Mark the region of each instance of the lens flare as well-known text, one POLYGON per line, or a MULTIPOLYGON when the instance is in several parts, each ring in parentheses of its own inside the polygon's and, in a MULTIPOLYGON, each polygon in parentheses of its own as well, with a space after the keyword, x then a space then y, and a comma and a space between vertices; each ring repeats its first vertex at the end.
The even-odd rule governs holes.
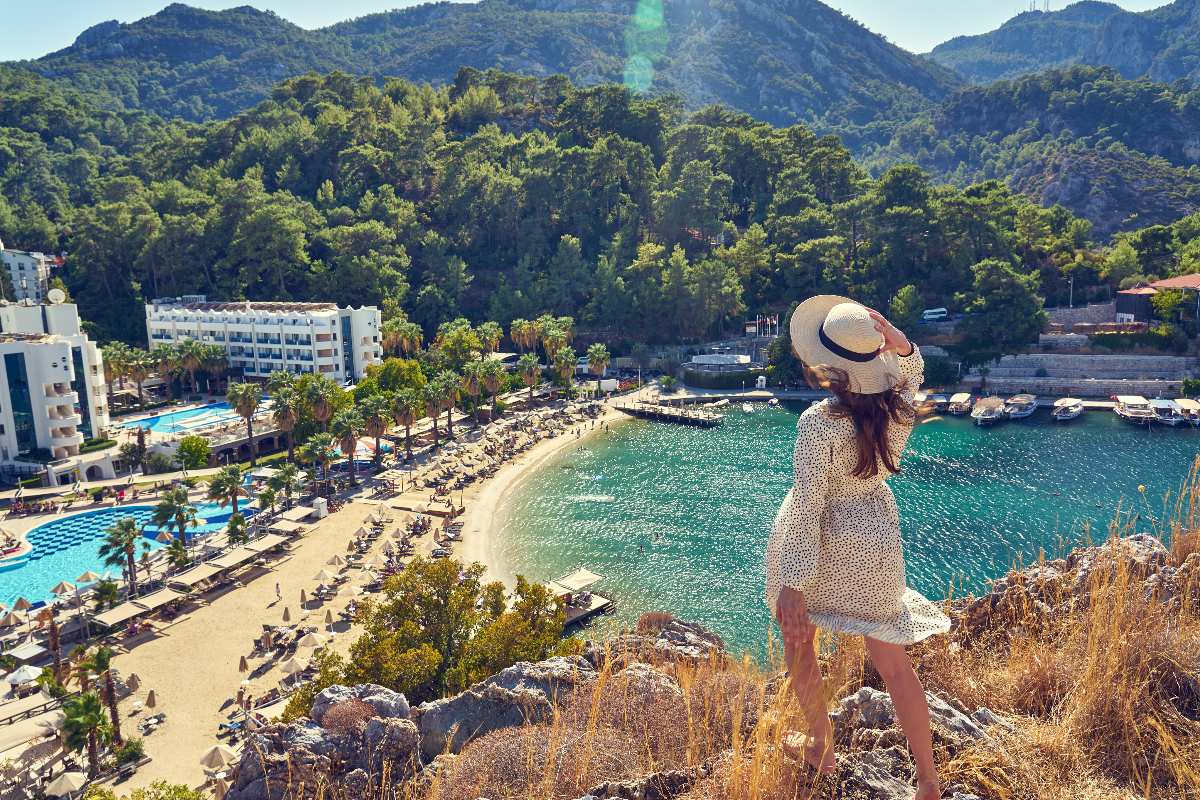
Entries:
POLYGON ((654 65, 666 54, 667 36, 662 0, 639 0, 625 34, 626 62, 624 72, 624 84, 635 91, 647 91, 654 81, 654 65))

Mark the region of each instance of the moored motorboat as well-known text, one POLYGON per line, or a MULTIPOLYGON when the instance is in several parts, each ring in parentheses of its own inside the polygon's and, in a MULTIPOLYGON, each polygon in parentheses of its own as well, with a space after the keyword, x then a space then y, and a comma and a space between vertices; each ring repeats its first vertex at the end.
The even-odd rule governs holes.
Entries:
POLYGON ((985 426, 1001 421, 1006 417, 1004 401, 998 397, 984 397, 975 402, 971 417, 976 425, 985 426))
POLYGON ((1150 406, 1153 410, 1156 423, 1174 427, 1186 422, 1186 418, 1176 400, 1157 398, 1150 401, 1150 406))
POLYGON ((1200 427, 1200 402, 1192 398, 1180 398, 1175 401, 1190 424, 1195 427, 1200 427))
POLYGON ((1122 420, 1139 425, 1149 425, 1157 419, 1156 415, 1148 400, 1142 396, 1128 395, 1114 396, 1114 411, 1122 420))
POLYGON ((1018 419, 1030 417, 1036 410, 1037 406, 1037 399, 1035 395, 1024 393, 1012 396, 1004 405, 1004 411, 1006 416, 1011 419, 1018 419))
POLYGON ((970 393, 964 392, 954 394, 950 397, 947 408, 948 412, 953 415, 964 415, 971 411, 972 405, 972 398, 970 393))
POLYGON ((1079 399, 1067 397, 1056 400, 1052 410, 1052 418, 1056 421, 1069 421, 1077 418, 1083 413, 1084 409, 1083 401, 1079 399))
POLYGON ((743 403, 741 408, 744 413, 753 413, 754 409, 753 405, 749 403, 743 403))
POLYGON ((777 398, 771 398, 768 402, 768 406, 774 407, 778 407, 780 404, 780 400, 777 398))

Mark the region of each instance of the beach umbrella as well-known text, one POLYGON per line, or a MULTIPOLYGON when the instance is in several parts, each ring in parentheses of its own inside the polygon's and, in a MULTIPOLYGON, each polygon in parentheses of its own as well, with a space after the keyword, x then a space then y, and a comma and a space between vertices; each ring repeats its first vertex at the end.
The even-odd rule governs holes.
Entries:
POLYGON ((48 796, 61 797, 80 791, 87 784, 87 776, 81 772, 65 772, 45 787, 44 791, 48 796))
POLYGON ((212 769, 217 769, 227 766, 235 761, 238 757, 236 752, 224 744, 218 744, 213 746, 203 754, 199 762, 201 766, 212 769))
POLYGON ((102 579, 104 577, 90 570, 89 569, 75 579, 79 583, 93 583, 102 579))
POLYGON ((273 640, 271 634, 268 632, 264 633, 260 641, 264 650, 270 650, 273 645, 273 640))
POLYGON ((334 623, 334 619, 333 614, 331 609, 327 609, 325 616, 325 622, 327 625, 331 625, 334 623))
POLYGON ((283 611, 282 621, 286 623, 291 621, 291 615, 289 607, 285 607, 283 611))
POLYGON ((249 669, 247 658, 244 654, 240 659, 239 664, 239 673, 246 673, 249 669))
POLYGON ((74 592, 76 588, 74 584, 66 581, 61 581, 50 591, 56 595, 60 595, 74 592))
POLYGON ((306 665, 294 657, 283 663, 280 667, 283 672, 289 675, 300 673, 306 668, 306 665))
POLYGON ((222 780, 215 780, 212 785, 212 791, 214 796, 214 800, 223 800, 228 790, 228 785, 222 780))
POLYGON ((329 583, 336 579, 336 575, 322 568, 314 577, 315 580, 324 583, 329 583))
POLYGON ((6 676, 5 681, 11 685, 15 686, 31 682, 37 679, 42 673, 42 669, 33 665, 24 665, 14 670, 6 676))
POLYGON ((353 552, 356 550, 356 546, 355 541, 352 539, 347 542, 347 552, 353 552))
POLYGON ((21 615, 10 611, 2 617, 0 617, 0 627, 13 627, 22 623, 24 620, 21 615))
POLYGON ((368 531, 363 527, 360 526, 355 533, 355 536, 360 537, 364 537, 368 535, 368 531))
POLYGON ((170 543, 174 538, 172 534, 166 531, 161 531, 155 538, 157 542, 164 543, 170 543))
POLYGON ((297 641, 298 647, 315 648, 322 646, 324 643, 324 638, 314 632, 310 632, 297 641))
POLYGON ((303 588, 300 591, 300 603, 303 607, 308 601, 306 592, 303 588))
POLYGON ((135 692, 141 686, 139 676, 135 673, 131 673, 127 679, 126 684, 130 692, 135 692))
POLYGON ((340 556, 335 553, 326 563, 327 565, 336 566, 343 566, 346 564, 346 560, 340 556))
POLYGON ((150 709, 154 709, 157 704, 157 699, 155 690, 150 690, 145 701, 145 708, 150 709))

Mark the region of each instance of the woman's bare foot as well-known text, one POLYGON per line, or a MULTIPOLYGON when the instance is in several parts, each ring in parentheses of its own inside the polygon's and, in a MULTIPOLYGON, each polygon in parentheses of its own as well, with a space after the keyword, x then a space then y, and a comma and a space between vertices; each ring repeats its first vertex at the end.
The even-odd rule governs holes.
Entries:
POLYGON ((828 745, 826 740, 819 740, 807 735, 794 731, 784 735, 781 745, 785 752, 793 758, 802 758, 813 769, 823 774, 833 774, 836 770, 836 763, 833 747, 828 745))
POLYGON ((939 780, 935 776, 934 778, 918 780, 917 790, 914 796, 914 800, 941 800, 942 794, 939 780))

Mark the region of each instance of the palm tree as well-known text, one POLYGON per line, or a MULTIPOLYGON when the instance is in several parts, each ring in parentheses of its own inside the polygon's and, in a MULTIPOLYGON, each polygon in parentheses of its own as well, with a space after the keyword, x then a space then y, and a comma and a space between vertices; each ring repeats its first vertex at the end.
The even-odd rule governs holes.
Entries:
POLYGON ((248 527, 246 519, 244 515, 240 513, 233 513, 228 521, 226 531, 229 542, 234 545, 240 545, 248 541, 248 527))
POLYGON ((503 337, 503 330, 499 324, 493 321, 486 321, 477 327, 476 333, 482 346, 481 359, 485 359, 489 355, 496 351, 503 337))
POLYGON ((332 435, 324 432, 318 432, 309 437, 300 448, 300 457, 318 468, 322 478, 328 485, 329 471, 329 466, 336 454, 336 443, 332 435))
POLYGON ((523 318, 516 318, 510 324, 510 331, 509 335, 514 344, 523 353, 535 346, 537 339, 537 324, 523 318))
POLYGON ((245 383, 231 383, 227 390, 227 401, 246 422, 247 434, 251 458, 251 467, 256 466, 257 445, 254 439, 253 426, 253 419, 262 399, 262 388, 259 384, 245 383))
POLYGON ((172 379, 179 367, 179 354, 171 344, 161 342, 152 346, 149 352, 149 356, 156 366, 159 375, 167 384, 168 394, 174 396, 172 379))
POLYGON ((570 346, 563 346, 555 352, 552 362, 552 368, 559 378, 561 383, 565 388, 570 386, 570 380, 576 369, 578 360, 575 351, 570 346))
POLYGON ((127 368, 129 377, 136 383, 139 407, 144 408, 145 404, 143 385, 155 367, 155 362, 147 351, 135 348, 131 350, 127 358, 127 368))
POLYGON ((535 354, 531 353, 525 353, 518 360, 516 367, 522 381, 527 387, 529 391, 529 402, 532 403, 534 387, 540 382, 542 376, 541 367, 535 354))
POLYGON ((176 348, 179 367, 188 374, 188 385, 193 393, 199 392, 196 374, 201 367, 203 356, 203 344, 193 339, 184 339, 177 343, 176 348))
MULTIPOLYGON (((95 603, 95 610, 98 612, 106 609, 115 607, 120 601, 120 593, 118 585, 114 580, 108 579, 102 579, 94 585, 92 592, 92 596, 95 603)), ((136 561, 134 567, 136 571, 136 561)))
POLYGON ((596 378, 596 391, 598 397, 600 393, 600 380, 610 362, 610 355, 604 344, 598 342, 590 345, 586 352, 586 356, 589 370, 596 378))
POLYGON ((238 515, 238 496, 243 493, 241 470, 234 464, 223 468, 211 478, 207 497, 211 501, 217 502, 221 507, 231 505, 233 515, 238 515))
POLYGON ((225 349, 218 344, 203 344, 200 350, 200 367, 209 375, 209 394, 213 393, 212 381, 216 381, 219 388, 219 381, 228 368, 228 361, 225 349))
POLYGON ((381 437, 387 432, 391 419, 391 397, 386 394, 375 394, 367 397, 360 406, 366 434, 374 438, 375 449, 373 461, 377 467, 382 460, 381 437))
POLYGON ((393 419, 396 424, 405 427, 406 460, 412 460, 411 428, 421 413, 422 405, 420 397, 415 390, 407 388, 399 391, 391 396, 391 411, 393 419))
POLYGON ((412 354, 420 350, 423 340, 423 331, 417 323, 411 322, 400 317, 393 317, 382 324, 381 329, 381 338, 384 349, 392 353, 412 354))
MULTIPOLYGON (((272 395, 271 406, 272 419, 277 429, 286 434, 287 438, 288 461, 294 461, 294 430, 299 421, 302 408, 303 401, 299 393, 291 386, 285 386, 275 390, 270 390, 272 395)), ((277 375, 288 373, 273 373, 277 375)))
POLYGON ((129 372, 129 360, 131 353, 131 348, 123 342, 117 341, 104 346, 101 352, 106 381, 110 386, 115 382, 120 388, 124 388, 124 380, 129 372))
POLYGON ((63 679, 62 645, 60 632, 55 615, 54 607, 49 607, 49 616, 47 622, 47 647, 50 651, 52 656, 53 672, 56 680, 61 683, 63 679))
POLYGON ((174 538, 169 544, 166 550, 168 560, 172 567, 179 569, 186 567, 191 562, 191 557, 188 551, 186 544, 178 538, 174 538))
POLYGON ((327 433, 338 391, 338 387, 332 380, 322 375, 318 375, 314 381, 308 387, 306 400, 310 407, 313 418, 322 426, 322 431, 327 433))
POLYGON ((137 595, 137 551, 139 542, 143 552, 149 551, 150 546, 136 520, 132 517, 122 517, 104 531, 105 537, 100 546, 98 553, 105 566, 122 569, 131 598, 137 595))
POLYGON ((439 394, 441 406, 447 415, 446 434, 448 439, 454 439, 453 424, 453 412, 460 397, 462 381, 459 375, 450 370, 444 370, 436 376, 435 381, 441 385, 439 394))
POLYGON ((163 529, 174 527, 177 533, 177 539, 185 548, 188 543, 187 529, 191 527, 196 527, 197 523, 196 507, 191 504, 188 495, 188 491, 185 487, 177 486, 164 491, 153 511, 152 522, 163 529))
POLYGON ((260 509, 268 509, 272 514, 275 510, 275 506, 278 501, 278 495, 276 490, 268 485, 258 493, 256 500, 260 509))
POLYGON ((268 479, 267 484, 270 489, 276 492, 282 492, 285 498, 286 505, 290 508, 293 492, 300 491, 303 487, 303 479, 300 471, 294 463, 286 463, 273 475, 268 479))
POLYGON ((473 410, 472 414, 475 425, 479 424, 477 412, 478 406, 478 399, 483 390, 483 362, 473 361, 464 365, 463 372, 459 385, 460 391, 470 398, 470 404, 473 410))
POLYGON ((364 434, 365 426, 364 420, 356 408, 347 408, 337 413, 330 422, 330 431, 338 442, 341 449, 347 460, 348 473, 351 486, 357 486, 355 470, 355 454, 357 449, 359 437, 364 434))
POLYGON ((432 420, 433 447, 436 449, 439 445, 438 421, 442 405, 442 385, 435 379, 426 383, 422 390, 422 404, 426 413, 432 420))
POLYGON ((122 741, 115 683, 111 669, 112 661, 115 655, 114 651, 106 646, 100 646, 89 654, 84 663, 88 670, 99 677, 101 685, 100 697, 107 707, 109 716, 112 740, 115 744, 120 745, 122 741))
POLYGON ((271 373, 266 380, 266 386, 267 392, 272 398, 284 389, 293 389, 295 386, 295 376, 290 372, 283 370, 278 370, 271 373))
POLYGON ((499 391, 505 376, 504 366, 497 360, 489 360, 483 363, 482 379, 484 387, 491 397, 491 407, 489 421, 494 421, 496 417, 496 410, 499 391))
POLYGON ((95 779, 99 774, 99 747, 102 742, 107 744, 111 735, 111 725, 106 717, 104 707, 98 695, 93 692, 86 692, 63 703, 65 719, 63 725, 67 745, 72 751, 86 750, 87 756, 89 777, 95 779))

